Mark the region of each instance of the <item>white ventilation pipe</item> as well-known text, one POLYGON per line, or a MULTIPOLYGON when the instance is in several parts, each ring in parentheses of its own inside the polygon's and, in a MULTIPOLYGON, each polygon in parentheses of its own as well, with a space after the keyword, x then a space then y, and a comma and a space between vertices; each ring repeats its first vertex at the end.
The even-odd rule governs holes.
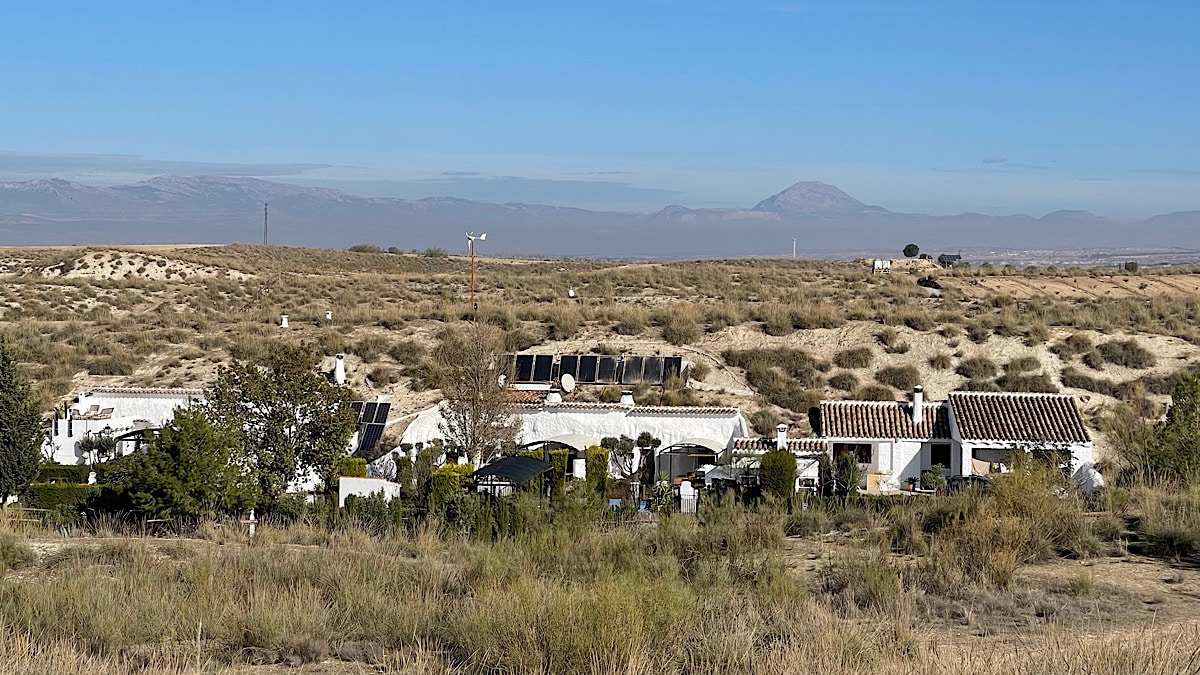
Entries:
POLYGON ((781 423, 776 426, 777 433, 776 440, 776 450, 787 450, 788 437, 787 430, 788 428, 786 424, 781 423))
POLYGON ((328 322, 329 321, 333 319, 333 314, 332 310, 327 310, 325 313, 325 318, 328 322))
POLYGON ((913 388, 912 419, 914 425, 919 425, 923 419, 923 387, 918 385, 913 388))
POLYGON ((344 385, 346 381, 345 360, 345 353, 339 353, 335 356, 334 379, 336 384, 340 385, 344 385))
POLYGON ((555 388, 549 391, 544 401, 545 403, 550 404, 558 404, 563 402, 563 400, 559 389, 555 388))
POLYGON ((623 390, 621 393, 621 397, 619 401, 619 405, 632 407, 636 405, 634 399, 632 390, 623 390))
POLYGON ((283 328, 289 328, 289 319, 288 314, 281 314, 280 327, 283 328))

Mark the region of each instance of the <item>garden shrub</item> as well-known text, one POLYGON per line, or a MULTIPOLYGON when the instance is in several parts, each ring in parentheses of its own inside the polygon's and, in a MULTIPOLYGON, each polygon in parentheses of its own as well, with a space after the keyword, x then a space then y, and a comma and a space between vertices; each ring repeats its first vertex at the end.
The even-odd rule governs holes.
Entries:
POLYGON ((28 508, 51 510, 66 510, 77 511, 83 508, 96 491, 95 486, 68 483, 31 484, 20 497, 21 504, 28 508))
POLYGON ((367 462, 365 458, 351 457, 342 457, 338 460, 336 472, 338 476, 365 478, 367 477, 367 462))
POLYGON ((430 508, 434 510, 440 509, 453 496, 462 492, 466 478, 474 471, 474 466, 470 464, 446 464, 431 473, 431 487, 429 495, 430 508))
POLYGON ((794 495, 796 475, 796 459, 790 452, 779 450, 774 450, 763 455, 760 461, 760 480, 764 492, 782 499, 789 499, 794 495))
POLYGON ((609 462, 609 451, 603 447, 594 446, 587 449, 585 453, 586 467, 586 479, 589 490, 602 496, 607 489, 609 462))
POLYGON ((63 483, 86 484, 91 470, 90 465, 77 465, 43 464, 40 468, 34 483, 63 483))

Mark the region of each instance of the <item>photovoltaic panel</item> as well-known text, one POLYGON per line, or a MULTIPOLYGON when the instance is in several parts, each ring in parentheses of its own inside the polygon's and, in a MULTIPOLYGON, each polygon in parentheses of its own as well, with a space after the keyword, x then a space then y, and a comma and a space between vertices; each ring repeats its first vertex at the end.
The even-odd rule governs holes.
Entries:
POLYGON ((375 416, 378 404, 374 402, 366 402, 363 407, 362 415, 360 419, 361 423, 370 423, 374 421, 375 416))
POLYGON ((680 375, 682 370, 682 357, 676 357, 666 357, 663 359, 664 365, 663 371, 664 380, 672 377, 676 377, 680 375))
POLYGON ((634 384, 642 380, 643 372, 643 357, 639 356, 626 356, 624 360, 621 378, 622 384, 634 384))
POLYGON ((661 385, 664 379, 663 377, 664 369, 662 357, 652 356, 650 357, 645 357, 643 367, 643 380, 649 384, 654 385, 661 385))
POLYGON ((350 406, 355 416, 356 421, 361 418, 362 408, 364 403, 360 401, 355 401, 350 403, 350 406))
POLYGON ((534 360, 534 355, 516 355, 516 361, 515 376, 517 382, 533 382, 534 360))
POLYGON ((581 383, 590 384, 597 383, 598 357, 591 355, 584 355, 579 357, 579 364, 577 381, 581 383))
POLYGON ((560 376, 570 374, 573 378, 577 378, 578 373, 579 357, 576 355, 563 355, 560 359, 560 376))
POLYGON ((554 358, 552 355, 537 355, 535 359, 533 377, 533 381, 538 382, 548 382, 552 380, 552 369, 554 358))
POLYGON ((598 362, 596 382, 607 384, 611 384, 616 382, 618 377, 617 370, 618 362, 616 358, 611 356, 600 356, 598 362))
POLYGON ((360 439, 358 449, 359 453, 366 453, 371 451, 379 441, 382 436, 384 429, 384 425, 380 424, 366 424, 360 432, 360 439))
POLYGON ((378 403, 378 405, 373 422, 381 424, 386 423, 390 410, 390 403, 378 403))

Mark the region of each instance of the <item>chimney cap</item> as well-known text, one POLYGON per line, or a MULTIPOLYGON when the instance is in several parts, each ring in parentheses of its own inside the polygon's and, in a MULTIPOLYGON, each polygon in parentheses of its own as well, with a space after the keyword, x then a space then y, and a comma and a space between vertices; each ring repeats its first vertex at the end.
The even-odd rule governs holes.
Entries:
POLYGON ((923 390, 923 386, 918 384, 914 386, 913 391, 916 392, 922 392, 923 390))
POLYGON ((778 431, 786 431, 788 428, 787 424, 783 423, 779 423, 776 427, 777 432, 778 431))

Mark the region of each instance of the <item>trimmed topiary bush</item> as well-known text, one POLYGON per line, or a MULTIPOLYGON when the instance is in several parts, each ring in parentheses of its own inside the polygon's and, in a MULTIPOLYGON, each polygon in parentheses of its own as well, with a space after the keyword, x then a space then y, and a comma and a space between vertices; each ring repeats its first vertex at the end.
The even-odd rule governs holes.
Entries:
POLYGON ((796 474, 796 459, 791 453, 786 451, 775 450, 767 453, 760 459, 760 479, 763 491, 781 499, 789 499, 794 495, 796 474))
POLYGON ((586 477, 589 490, 602 496, 607 490, 609 462, 609 450, 599 446, 594 446, 587 449, 585 454, 586 464, 586 477))
POLYGON ((474 466, 470 464, 446 464, 433 471, 431 475, 430 504, 430 509, 439 509, 451 497, 462 492, 466 479, 474 470, 474 466))
POLYGON ((76 465, 44 464, 40 467, 34 483, 63 483, 86 484, 91 470, 90 465, 76 465))

